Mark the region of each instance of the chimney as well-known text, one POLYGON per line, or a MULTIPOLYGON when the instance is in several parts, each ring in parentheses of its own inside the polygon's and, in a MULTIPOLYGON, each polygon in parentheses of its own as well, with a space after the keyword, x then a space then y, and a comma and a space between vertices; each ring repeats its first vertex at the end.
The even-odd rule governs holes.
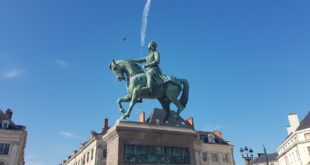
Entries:
POLYGON ((223 139, 222 132, 218 130, 215 130, 213 133, 218 137, 222 139, 223 139))
POLYGON ((12 119, 13 111, 9 108, 5 111, 5 115, 10 119, 12 119))
POLYGON ((104 131, 105 131, 109 129, 108 122, 108 118, 105 118, 104 121, 104 131))
POLYGON ((287 132, 289 136, 292 132, 293 132, 290 126, 285 127, 287 128, 287 132))
POLYGON ((194 127, 194 121, 193 117, 189 117, 191 118, 186 119, 186 122, 192 126, 193 129, 194 127))
POLYGON ((140 122, 144 123, 145 121, 145 112, 141 112, 141 114, 139 116, 139 122, 140 122))
POLYGON ((295 113, 290 113, 288 116, 288 118, 290 126, 288 127, 287 128, 288 134, 290 134, 295 131, 296 131, 296 130, 298 127, 300 123, 298 117, 299 116, 295 113))

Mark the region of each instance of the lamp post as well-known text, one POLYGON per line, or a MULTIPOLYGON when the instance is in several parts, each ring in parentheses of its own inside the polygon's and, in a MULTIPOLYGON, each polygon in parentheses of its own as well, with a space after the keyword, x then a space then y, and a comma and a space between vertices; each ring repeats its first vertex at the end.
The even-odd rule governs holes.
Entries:
POLYGON ((245 147, 240 149, 240 152, 242 157, 245 161, 246 165, 251 165, 251 161, 253 160, 253 151, 252 149, 247 147, 246 145, 245 147))
POLYGON ((266 161, 267 165, 269 165, 269 162, 266 150, 265 146, 263 145, 265 157, 266 157, 266 161))

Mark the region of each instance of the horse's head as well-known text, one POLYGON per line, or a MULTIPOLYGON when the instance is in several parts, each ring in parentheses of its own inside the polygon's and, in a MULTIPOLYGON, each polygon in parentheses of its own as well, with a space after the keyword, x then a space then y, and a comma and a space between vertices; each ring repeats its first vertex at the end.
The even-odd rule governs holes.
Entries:
POLYGON ((112 62, 109 66, 110 69, 115 76, 116 76, 117 80, 122 81, 120 80, 125 80, 124 70, 123 70, 122 66, 113 60, 112 61, 112 62))

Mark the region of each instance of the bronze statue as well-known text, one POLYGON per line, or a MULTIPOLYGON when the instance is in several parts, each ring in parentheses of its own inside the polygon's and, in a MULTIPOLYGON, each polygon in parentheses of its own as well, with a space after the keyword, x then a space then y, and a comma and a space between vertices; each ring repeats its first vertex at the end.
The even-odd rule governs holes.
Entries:
POLYGON ((152 92, 153 88, 153 83, 158 84, 162 83, 164 81, 161 75, 161 70, 159 66, 160 60, 160 55, 158 51, 156 50, 157 46, 156 42, 152 41, 148 44, 148 48, 150 53, 146 57, 139 59, 134 60, 130 59, 129 61, 137 63, 146 63, 144 66, 145 72, 147 79, 147 86, 142 88, 142 90, 149 90, 149 92, 152 92))
POLYGON ((109 66, 111 70, 116 77, 119 81, 124 80, 128 81, 127 85, 127 89, 128 95, 121 98, 119 98, 117 102, 120 110, 123 114, 120 118, 120 120, 125 119, 129 117, 132 110, 137 101, 145 98, 150 99, 158 99, 161 104, 163 108, 167 113, 165 120, 168 119, 170 111, 170 104, 172 103, 176 105, 178 115, 183 111, 186 105, 188 100, 189 90, 189 85, 187 79, 179 79, 173 76, 167 75, 162 75, 159 66, 160 59, 159 54, 156 50, 157 46, 155 42, 150 42, 149 46, 150 54, 146 57, 141 59, 135 60, 119 60, 113 61, 109 66), (126 112, 122 105, 122 102, 130 102, 129 108, 126 112), (144 66, 146 69, 145 73, 142 69, 137 63, 141 63, 146 62, 144 66), (177 99, 181 92, 182 92, 180 99, 177 99))

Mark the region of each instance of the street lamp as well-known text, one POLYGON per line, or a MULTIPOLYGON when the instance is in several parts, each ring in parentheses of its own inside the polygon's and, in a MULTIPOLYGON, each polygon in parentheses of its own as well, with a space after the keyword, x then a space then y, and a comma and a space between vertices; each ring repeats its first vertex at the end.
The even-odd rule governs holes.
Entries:
POLYGON ((252 160, 253 160, 253 151, 252 149, 247 147, 246 145, 245 147, 240 149, 240 152, 243 159, 245 160, 246 164, 246 165, 250 165, 252 160))

